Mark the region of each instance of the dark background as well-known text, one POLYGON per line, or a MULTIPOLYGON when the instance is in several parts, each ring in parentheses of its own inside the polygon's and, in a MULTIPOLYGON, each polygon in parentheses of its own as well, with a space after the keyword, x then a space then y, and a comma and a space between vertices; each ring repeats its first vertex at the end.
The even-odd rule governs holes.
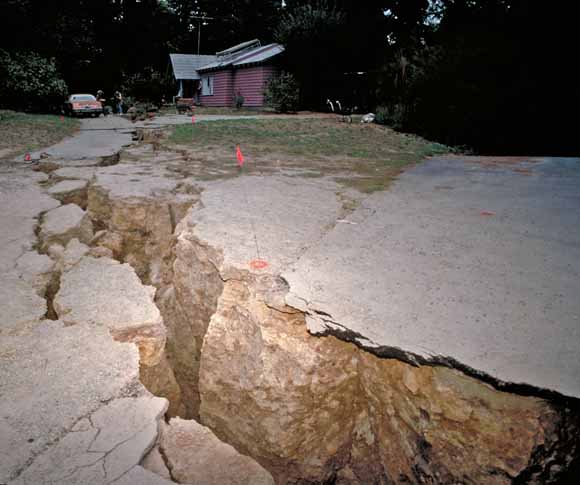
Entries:
MULTIPOLYGON (((130 89, 132 79, 155 79, 169 99, 176 91, 169 67, 169 52, 197 53, 198 21, 193 16, 212 16, 201 29, 201 53, 209 54, 257 37, 264 43, 279 41, 287 47, 282 67, 293 74, 299 83, 301 106, 306 109, 324 109, 326 98, 338 99, 363 111, 382 112, 381 119, 398 129, 413 132, 444 143, 468 147, 476 152, 492 154, 580 155, 580 140, 576 118, 580 103, 577 2, 518 0, 337 0, 319 1, 287 0, 285 8, 277 0, 74 0, 1 0, 0 5, 0 50, 9 55, 32 52, 54 61, 70 92, 94 92, 102 88, 109 96, 117 89, 130 89)), ((0 95, 0 105, 14 108, 15 97, 0 95)))

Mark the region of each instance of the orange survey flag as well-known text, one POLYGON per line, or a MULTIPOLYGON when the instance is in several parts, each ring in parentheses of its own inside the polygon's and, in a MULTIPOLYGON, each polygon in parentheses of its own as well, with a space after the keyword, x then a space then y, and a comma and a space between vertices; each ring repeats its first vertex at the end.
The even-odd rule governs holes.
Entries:
POLYGON ((236 150, 236 155, 238 162, 238 166, 241 167, 242 167, 244 162, 244 158, 239 145, 237 145, 236 150))

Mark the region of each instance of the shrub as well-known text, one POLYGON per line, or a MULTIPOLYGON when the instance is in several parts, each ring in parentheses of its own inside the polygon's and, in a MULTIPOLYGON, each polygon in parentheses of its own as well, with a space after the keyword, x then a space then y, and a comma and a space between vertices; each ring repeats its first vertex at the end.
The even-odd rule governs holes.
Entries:
POLYGON ((22 52, 10 53, 4 50, 0 50, 0 105, 3 107, 27 111, 55 111, 61 108, 67 92, 67 86, 64 80, 60 77, 54 59, 46 59, 33 52, 22 52))
POLYGON ((146 68, 142 71, 127 77, 126 77, 123 83, 122 91, 125 97, 135 98, 136 100, 154 103, 159 106, 165 93, 170 89, 171 81, 165 76, 152 68, 146 68))
POLYGON ((291 74, 283 72, 279 75, 271 78, 268 83, 265 92, 265 100, 267 105, 272 107, 275 111, 280 113, 295 112, 299 106, 299 88, 297 82, 291 74))
POLYGON ((397 130, 403 129, 405 123, 406 111, 404 105, 399 103, 388 106, 379 106, 376 111, 376 115, 375 119, 376 123, 389 126, 397 130))

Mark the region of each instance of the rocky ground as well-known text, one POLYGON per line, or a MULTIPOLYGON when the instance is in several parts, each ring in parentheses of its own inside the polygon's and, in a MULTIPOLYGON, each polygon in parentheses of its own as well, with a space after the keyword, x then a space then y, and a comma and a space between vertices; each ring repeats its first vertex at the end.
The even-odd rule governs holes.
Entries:
POLYGON ((31 166, 16 162, 2 167, 1 192, 3 226, 0 265, 2 271, 0 343, 0 483, 123 483, 127 484, 196 483, 561 483, 576 473, 580 456, 577 362, 571 357, 579 344, 575 321, 580 311, 571 294, 578 291, 577 229, 563 230, 555 219, 549 231, 533 233, 541 265, 530 267, 529 247, 516 237, 499 238, 499 247, 488 246, 502 231, 526 220, 507 213, 505 226, 479 227, 505 209, 499 197, 484 206, 469 189, 491 181, 504 192, 506 172, 514 193, 537 190, 539 177, 568 180, 569 191, 545 191, 553 209, 569 203, 570 228, 577 204, 574 161, 543 161, 493 164, 459 160, 433 160, 403 176, 390 191, 367 197, 325 179, 254 175, 200 182, 186 152, 166 149, 144 132, 140 143, 124 148, 130 126, 115 118, 113 129, 84 157, 77 139, 51 151, 51 157, 31 166), (507 331, 497 338, 467 321, 465 314, 479 319, 486 310, 495 324, 527 326, 529 338, 520 342, 507 331), (494 259, 494 250, 502 265, 514 264, 519 277, 494 279, 485 269, 494 259), (476 213, 477 225, 446 196, 428 197, 428 183, 436 193, 462 192, 456 204, 476 213), (510 289, 529 306, 519 310, 492 295, 510 289), (485 254, 473 255, 470 236, 487 234, 485 254), (560 278, 534 279, 540 269, 559 272, 560 278), (552 341, 544 342, 538 329, 550 325, 552 341), (512 247, 519 245, 524 258, 508 259, 512 247), (463 266, 450 255, 461 253, 473 263, 463 266), (512 170, 539 171, 535 180, 512 170), (441 213, 462 219, 454 225, 443 219, 441 213), (438 304, 441 294, 449 297, 444 307, 438 304), (524 350, 537 345, 538 357, 524 350), (420 232, 436 224, 441 231, 420 232), (449 238, 458 246, 447 252, 449 238))

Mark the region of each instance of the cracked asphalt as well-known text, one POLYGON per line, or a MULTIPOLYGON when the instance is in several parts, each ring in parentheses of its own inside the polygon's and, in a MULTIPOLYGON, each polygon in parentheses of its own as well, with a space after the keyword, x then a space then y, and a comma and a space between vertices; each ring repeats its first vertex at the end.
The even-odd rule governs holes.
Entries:
POLYGON ((310 312, 309 323, 313 334, 332 330, 345 333, 377 353, 400 355, 411 361, 435 361, 466 367, 473 374, 483 374, 502 383, 528 385, 580 398, 580 299, 580 159, 544 158, 503 159, 467 157, 433 158, 404 173, 391 189, 366 199, 349 218, 350 224, 339 224, 283 274, 290 285, 289 303, 310 312))

